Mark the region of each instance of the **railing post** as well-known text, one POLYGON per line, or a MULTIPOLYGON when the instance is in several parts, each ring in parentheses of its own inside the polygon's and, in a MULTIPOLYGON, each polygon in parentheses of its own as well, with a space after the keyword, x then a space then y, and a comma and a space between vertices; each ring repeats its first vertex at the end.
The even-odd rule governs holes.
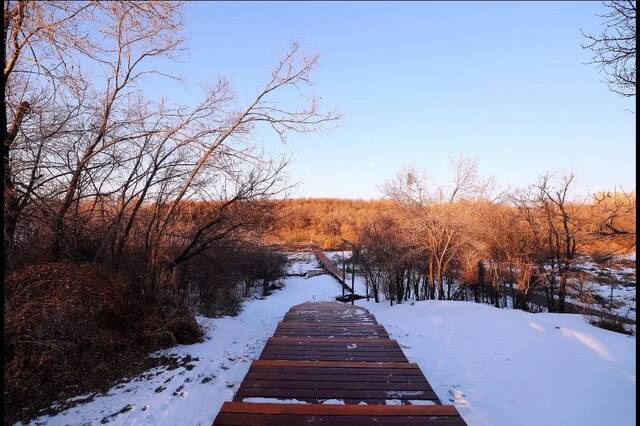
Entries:
POLYGON ((354 305, 354 292, 355 272, 355 251, 352 251, 351 266, 352 266, 351 287, 351 304, 354 305))
POLYGON ((342 297, 346 296, 345 295, 346 275, 346 264, 344 255, 344 251, 342 251, 342 261, 343 265, 342 276, 342 297))

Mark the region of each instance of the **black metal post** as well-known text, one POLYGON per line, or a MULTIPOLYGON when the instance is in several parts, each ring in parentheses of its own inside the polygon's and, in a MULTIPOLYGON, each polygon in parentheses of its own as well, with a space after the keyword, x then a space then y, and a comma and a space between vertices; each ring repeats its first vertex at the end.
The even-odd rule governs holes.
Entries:
POLYGON ((352 269, 351 280, 351 304, 354 305, 354 292, 355 272, 355 252, 356 251, 352 250, 351 265, 352 269))
POLYGON ((344 255, 344 251, 343 250, 342 255, 343 270, 342 283, 342 295, 343 299, 345 295, 346 275, 346 268, 345 270, 346 264, 344 255))

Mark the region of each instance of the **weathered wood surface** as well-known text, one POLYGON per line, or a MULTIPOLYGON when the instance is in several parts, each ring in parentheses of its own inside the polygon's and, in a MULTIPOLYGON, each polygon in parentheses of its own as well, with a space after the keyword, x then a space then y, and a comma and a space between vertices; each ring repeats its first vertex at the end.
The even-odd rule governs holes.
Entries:
POLYGON ((363 308, 339 303, 309 303, 292 307, 265 346, 259 360, 254 361, 235 395, 233 402, 224 403, 213 425, 290 425, 316 423, 327 425, 369 425, 374 424, 405 425, 466 425, 454 406, 442 404, 417 365, 408 361, 397 342, 389 337, 384 327, 378 324, 374 316, 363 308), (338 400, 346 405, 323 403, 328 400, 338 400), (286 400, 290 403, 278 403, 277 400, 286 400))
POLYGON ((344 282, 343 273, 337 267, 326 255, 326 254, 320 251, 314 251, 313 253, 318 260, 325 269, 336 278, 344 285, 346 286, 346 283, 344 282))

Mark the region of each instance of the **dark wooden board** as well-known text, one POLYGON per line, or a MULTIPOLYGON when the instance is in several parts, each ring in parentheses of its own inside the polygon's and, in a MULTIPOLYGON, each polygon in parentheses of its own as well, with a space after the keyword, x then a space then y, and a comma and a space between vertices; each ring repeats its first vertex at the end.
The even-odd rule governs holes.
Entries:
POLYGON ((464 426, 465 424, 461 418, 437 416, 430 417, 426 416, 412 416, 398 415, 393 417, 375 416, 357 416, 343 415, 339 416, 313 415, 277 415, 222 413, 216 420, 214 425, 221 426, 241 425, 242 426, 259 426, 299 425, 316 424, 338 426, 388 425, 396 426, 401 425, 442 426, 464 426))
POLYGON ((380 374, 334 374, 324 373, 314 374, 306 373, 294 374, 289 372, 277 373, 264 373, 249 371, 244 380, 276 380, 303 381, 329 381, 366 383, 373 382, 400 383, 428 383, 425 378, 420 375, 412 375, 380 374))
POLYGON ((236 394, 236 398, 257 397, 284 399, 299 399, 303 397, 319 399, 336 399, 340 400, 344 398, 353 399, 359 398, 364 399, 407 400, 439 400, 434 391, 405 391, 412 394, 399 395, 393 390, 359 389, 315 389, 311 388, 301 389, 259 388, 248 388, 241 385, 236 394))
POLYGON ((354 415, 394 416, 398 414, 420 416, 438 416, 455 417, 460 415, 454 406, 448 405, 424 405, 402 406, 387 405, 379 406, 359 405, 361 406, 347 406, 332 404, 319 405, 295 404, 261 403, 259 404, 253 403, 225 402, 219 412, 232 413, 275 414, 298 414, 321 415, 341 415, 345 414, 354 415))

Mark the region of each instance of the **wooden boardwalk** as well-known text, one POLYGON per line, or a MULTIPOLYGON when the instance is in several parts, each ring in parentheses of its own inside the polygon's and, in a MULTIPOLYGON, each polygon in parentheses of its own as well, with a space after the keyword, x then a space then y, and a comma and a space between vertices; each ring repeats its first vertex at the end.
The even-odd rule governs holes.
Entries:
POLYGON ((313 253, 318 261, 323 267, 324 269, 337 279, 340 284, 344 287, 344 289, 350 292, 351 288, 345 281, 343 274, 338 268, 326 255, 326 254, 320 251, 314 251, 313 253))
POLYGON ((448 426, 466 424, 454 406, 442 404, 417 365, 408 361, 397 342, 389 337, 383 326, 378 324, 373 315, 363 308, 335 302, 316 303, 308 302, 291 308, 268 341, 259 359, 253 362, 232 402, 224 403, 213 425, 296 425, 300 424, 353 425, 385 424, 390 425, 431 425, 448 426))

